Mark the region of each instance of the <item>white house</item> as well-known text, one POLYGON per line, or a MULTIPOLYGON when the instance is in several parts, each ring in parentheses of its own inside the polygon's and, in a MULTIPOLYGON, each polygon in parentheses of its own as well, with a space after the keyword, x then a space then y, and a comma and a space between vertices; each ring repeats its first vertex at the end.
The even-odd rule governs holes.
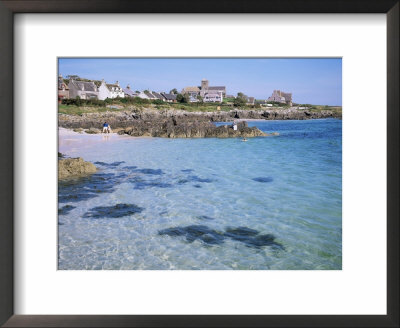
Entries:
POLYGON ((141 93, 140 91, 138 95, 137 93, 137 97, 144 99, 149 99, 151 98, 147 96, 146 93, 145 94, 142 90, 141 93))
POLYGON ((99 98, 100 100, 104 100, 107 98, 118 98, 116 97, 124 98, 124 93, 118 81, 117 80, 115 84, 109 84, 105 83, 104 78, 99 88, 99 98))
POLYGON ((222 92, 209 92, 205 94, 203 100, 205 102, 221 102, 223 101, 223 97, 222 92))

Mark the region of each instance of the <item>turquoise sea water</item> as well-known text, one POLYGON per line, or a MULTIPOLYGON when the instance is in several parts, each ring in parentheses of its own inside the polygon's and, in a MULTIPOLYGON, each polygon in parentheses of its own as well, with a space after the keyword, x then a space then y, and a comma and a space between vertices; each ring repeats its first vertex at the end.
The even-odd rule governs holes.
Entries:
MULTIPOLYGON (((265 121, 249 122, 249 126, 256 126, 266 132, 279 132, 281 136, 253 138, 244 143, 239 139, 177 139, 121 137, 115 140, 106 140, 100 135, 89 137, 104 139, 100 142, 67 149, 66 154, 72 157, 80 156, 89 161, 96 162, 100 171, 91 177, 59 184, 59 269, 246 269, 277 270, 342 269, 342 121, 334 119, 297 121, 265 121)), ((60 144, 60 152, 66 151, 60 144)))

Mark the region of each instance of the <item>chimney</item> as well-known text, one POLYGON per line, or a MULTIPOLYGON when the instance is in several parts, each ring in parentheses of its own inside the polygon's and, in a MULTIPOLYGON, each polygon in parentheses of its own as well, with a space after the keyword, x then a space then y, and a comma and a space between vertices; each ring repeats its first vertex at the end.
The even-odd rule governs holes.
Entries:
POLYGON ((130 90, 130 85, 128 84, 126 88, 130 90))
POLYGON ((119 81, 116 81, 115 85, 116 84, 119 88, 120 84, 119 86, 119 81))

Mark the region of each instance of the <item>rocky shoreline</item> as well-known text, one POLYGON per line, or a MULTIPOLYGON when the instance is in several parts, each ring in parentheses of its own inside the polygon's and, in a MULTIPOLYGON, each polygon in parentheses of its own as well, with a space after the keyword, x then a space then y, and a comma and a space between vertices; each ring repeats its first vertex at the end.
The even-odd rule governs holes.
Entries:
POLYGON ((226 138, 229 137, 251 137, 275 135, 277 134, 267 134, 254 127, 252 128, 248 127, 246 122, 239 122, 237 130, 232 129, 232 126, 224 126, 216 127, 212 122, 231 122, 235 120, 252 119, 277 120, 299 120, 325 118, 342 118, 337 113, 330 111, 311 112, 306 110, 302 111, 291 108, 290 109, 272 110, 268 109, 256 110, 233 110, 226 112, 189 112, 182 110, 173 110, 137 109, 115 112, 93 113, 85 113, 81 115, 73 115, 59 114, 59 126, 71 129, 85 129, 85 133, 101 133, 100 129, 104 122, 109 123, 114 131, 116 131, 120 134, 125 134, 133 136, 146 136, 172 138, 193 138, 216 137, 226 138))
POLYGON ((67 179, 72 177, 76 177, 83 176, 95 173, 97 170, 96 166, 90 162, 85 162, 81 157, 75 158, 69 158, 63 159, 59 153, 58 168, 58 177, 60 180, 67 179))

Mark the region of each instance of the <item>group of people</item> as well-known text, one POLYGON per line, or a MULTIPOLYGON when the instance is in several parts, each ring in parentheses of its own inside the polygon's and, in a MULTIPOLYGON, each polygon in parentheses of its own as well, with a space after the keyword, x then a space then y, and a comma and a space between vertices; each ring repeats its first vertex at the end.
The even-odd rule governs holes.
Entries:
POLYGON ((103 125, 103 129, 102 132, 105 133, 111 133, 112 131, 110 126, 106 121, 103 125))

